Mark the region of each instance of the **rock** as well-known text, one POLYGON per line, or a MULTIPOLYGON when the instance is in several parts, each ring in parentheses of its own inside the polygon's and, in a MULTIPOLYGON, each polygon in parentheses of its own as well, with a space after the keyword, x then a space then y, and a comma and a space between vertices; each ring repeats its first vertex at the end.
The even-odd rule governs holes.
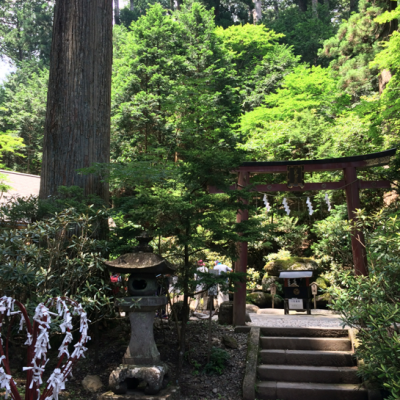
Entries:
POLYGON ((319 288, 322 289, 327 289, 329 285, 329 281, 325 279, 322 277, 318 277, 315 282, 317 283, 319 288))
POLYGON ((318 264, 314 260, 310 258, 296 257, 286 257, 288 258, 283 258, 271 260, 264 267, 264 271, 268 272, 268 276, 279 276, 279 271, 286 270, 318 270, 318 264))
POLYGON ((259 307, 253 304, 246 304, 246 309, 247 313, 257 313, 257 312, 259 309, 259 307))
POLYGON ((219 309, 218 320, 219 324, 228 325, 232 325, 233 323, 233 302, 227 301, 222 303, 221 304, 219 309))
MULTIPOLYGON (((272 306, 272 297, 269 293, 259 292, 248 293, 247 297, 251 302, 260 308, 271 308, 272 306)), ((279 308, 282 304, 282 300, 277 298, 275 295, 274 305, 275 303, 275 308, 279 308)))
POLYGON ((86 390, 94 393, 95 392, 99 391, 102 387, 103 386, 99 376, 95 375, 87 375, 82 381, 82 385, 84 388, 86 390))
POLYGON ((211 391, 215 394, 219 391, 217 390, 219 389, 215 388, 211 391))
MULTIPOLYGON (((174 314, 175 312, 178 320, 178 321, 182 321, 183 319, 183 301, 178 301, 172 305, 172 318, 174 321, 175 317, 174 314)), ((190 309, 188 306, 187 313, 187 320, 189 320, 189 313, 190 309)))
POLYGON ((252 322, 252 321, 248 312, 246 312, 245 317, 245 322, 252 322))
POLYGON ((165 364, 156 366, 125 365, 123 364, 115 370, 112 371, 109 378, 109 388, 116 394, 126 394, 129 382, 134 379, 137 383, 136 387, 140 386, 145 387, 144 394, 157 394, 162 389, 164 378, 167 373, 167 367, 165 364))
POLYGON ((238 344, 236 339, 231 336, 225 335, 223 335, 221 339, 222 345, 223 343, 225 347, 233 349, 237 349, 238 348, 238 344))

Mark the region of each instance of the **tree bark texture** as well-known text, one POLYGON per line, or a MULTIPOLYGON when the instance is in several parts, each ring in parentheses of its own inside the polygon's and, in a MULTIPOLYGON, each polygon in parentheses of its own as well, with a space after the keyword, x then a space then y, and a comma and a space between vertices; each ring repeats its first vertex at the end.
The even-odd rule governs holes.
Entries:
POLYGON ((254 24, 260 23, 262 19, 262 13, 261 4, 261 0, 253 0, 254 5, 253 14, 253 18, 254 24))
POLYGON ((120 24, 120 13, 119 0, 114 0, 114 23, 118 25, 120 24))
POLYGON ((317 11, 318 4, 318 0, 312 0, 312 10, 313 16, 314 18, 318 18, 318 9, 317 11))
POLYGON ((95 194, 108 201, 109 193, 108 184, 101 181, 101 177, 96 175, 79 175, 77 169, 91 166, 94 163, 110 163, 110 117, 112 50, 112 21, 113 17, 112 0, 57 0, 55 7, 49 85, 44 136, 43 157, 41 176, 40 197, 45 198, 56 193, 59 185, 68 186, 74 185, 84 188, 86 195, 95 194))
POLYGON ((133 11, 134 9, 134 0, 130 0, 130 10, 133 11))
POLYGON ((305 12, 307 11, 307 0, 298 0, 298 3, 300 11, 305 12))

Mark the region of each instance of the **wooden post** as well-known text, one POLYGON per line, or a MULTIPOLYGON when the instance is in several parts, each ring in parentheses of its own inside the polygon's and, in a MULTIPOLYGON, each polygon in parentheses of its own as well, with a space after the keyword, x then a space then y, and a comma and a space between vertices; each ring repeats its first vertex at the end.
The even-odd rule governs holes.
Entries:
MULTIPOLYGON (((237 284, 236 290, 234 294, 233 315, 233 325, 245 325, 246 307, 246 282, 242 282, 237 284)), ((247 250, 248 246, 247 242, 238 242, 238 252, 239 257, 235 264, 235 272, 242 272, 246 273, 247 269, 247 250)), ((240 172, 238 180, 238 190, 247 185, 249 178, 249 172, 240 172)), ((239 210, 237 216, 237 223, 248 220, 248 210, 239 210)), ((244 201, 242 202, 245 204, 248 202, 244 201)))
MULTIPOLYGON (((346 185, 346 195, 348 214, 348 218, 354 222, 356 221, 355 214, 355 210, 360 208, 359 188, 359 183, 357 179, 356 167, 348 167, 344 169, 344 174, 346 185)), ((368 275, 367 268, 367 263, 365 247, 364 233, 355 228, 352 232, 351 242, 355 272, 358 275, 368 275)))
POLYGON ((276 294, 276 286, 273 282, 273 284, 271 284, 270 288, 272 303, 272 307, 274 310, 274 298, 276 294))

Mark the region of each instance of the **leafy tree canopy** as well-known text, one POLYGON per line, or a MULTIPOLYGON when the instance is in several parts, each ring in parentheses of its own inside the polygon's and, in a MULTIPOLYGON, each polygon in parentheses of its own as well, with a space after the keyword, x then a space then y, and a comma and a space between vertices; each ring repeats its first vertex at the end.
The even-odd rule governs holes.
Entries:
POLYGON ((18 66, 21 62, 34 60, 39 61, 44 65, 48 66, 50 57, 53 11, 53 1, 41 0, 4 0, 0 2, 0 57, 8 59, 18 66))

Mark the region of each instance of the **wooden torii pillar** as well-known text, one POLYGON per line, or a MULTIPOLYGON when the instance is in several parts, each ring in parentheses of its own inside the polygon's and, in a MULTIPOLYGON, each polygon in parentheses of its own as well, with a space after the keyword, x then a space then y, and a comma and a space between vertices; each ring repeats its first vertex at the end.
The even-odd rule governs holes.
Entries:
MULTIPOLYGON (((390 181, 362 181, 357 178, 357 169, 389 164, 391 157, 395 155, 397 149, 391 149, 386 151, 364 155, 332 159, 312 160, 286 161, 258 162, 245 162, 238 169, 239 176, 237 185, 232 185, 231 190, 241 190, 250 184, 250 173, 288 173, 289 168, 300 167, 303 172, 319 172, 337 170, 342 170, 344 174, 344 180, 339 182, 305 183, 299 185, 277 184, 255 185, 255 190, 259 192, 267 192, 320 191, 345 189, 349 220, 355 220, 355 211, 360 208, 359 190, 364 189, 391 188, 390 181)), ((364 236, 361 231, 353 229, 351 241, 355 273, 361 275, 368 275, 364 236)), ((233 319, 234 325, 245 325, 246 283, 240 283, 234 295, 234 312, 233 319)), ((239 242, 238 247, 238 259, 235 265, 235 272, 247 272, 247 242, 239 242)), ((239 210, 237 216, 237 222, 242 222, 249 218, 247 210, 239 210)), ((222 191, 210 186, 209 193, 222 193, 222 191)))

